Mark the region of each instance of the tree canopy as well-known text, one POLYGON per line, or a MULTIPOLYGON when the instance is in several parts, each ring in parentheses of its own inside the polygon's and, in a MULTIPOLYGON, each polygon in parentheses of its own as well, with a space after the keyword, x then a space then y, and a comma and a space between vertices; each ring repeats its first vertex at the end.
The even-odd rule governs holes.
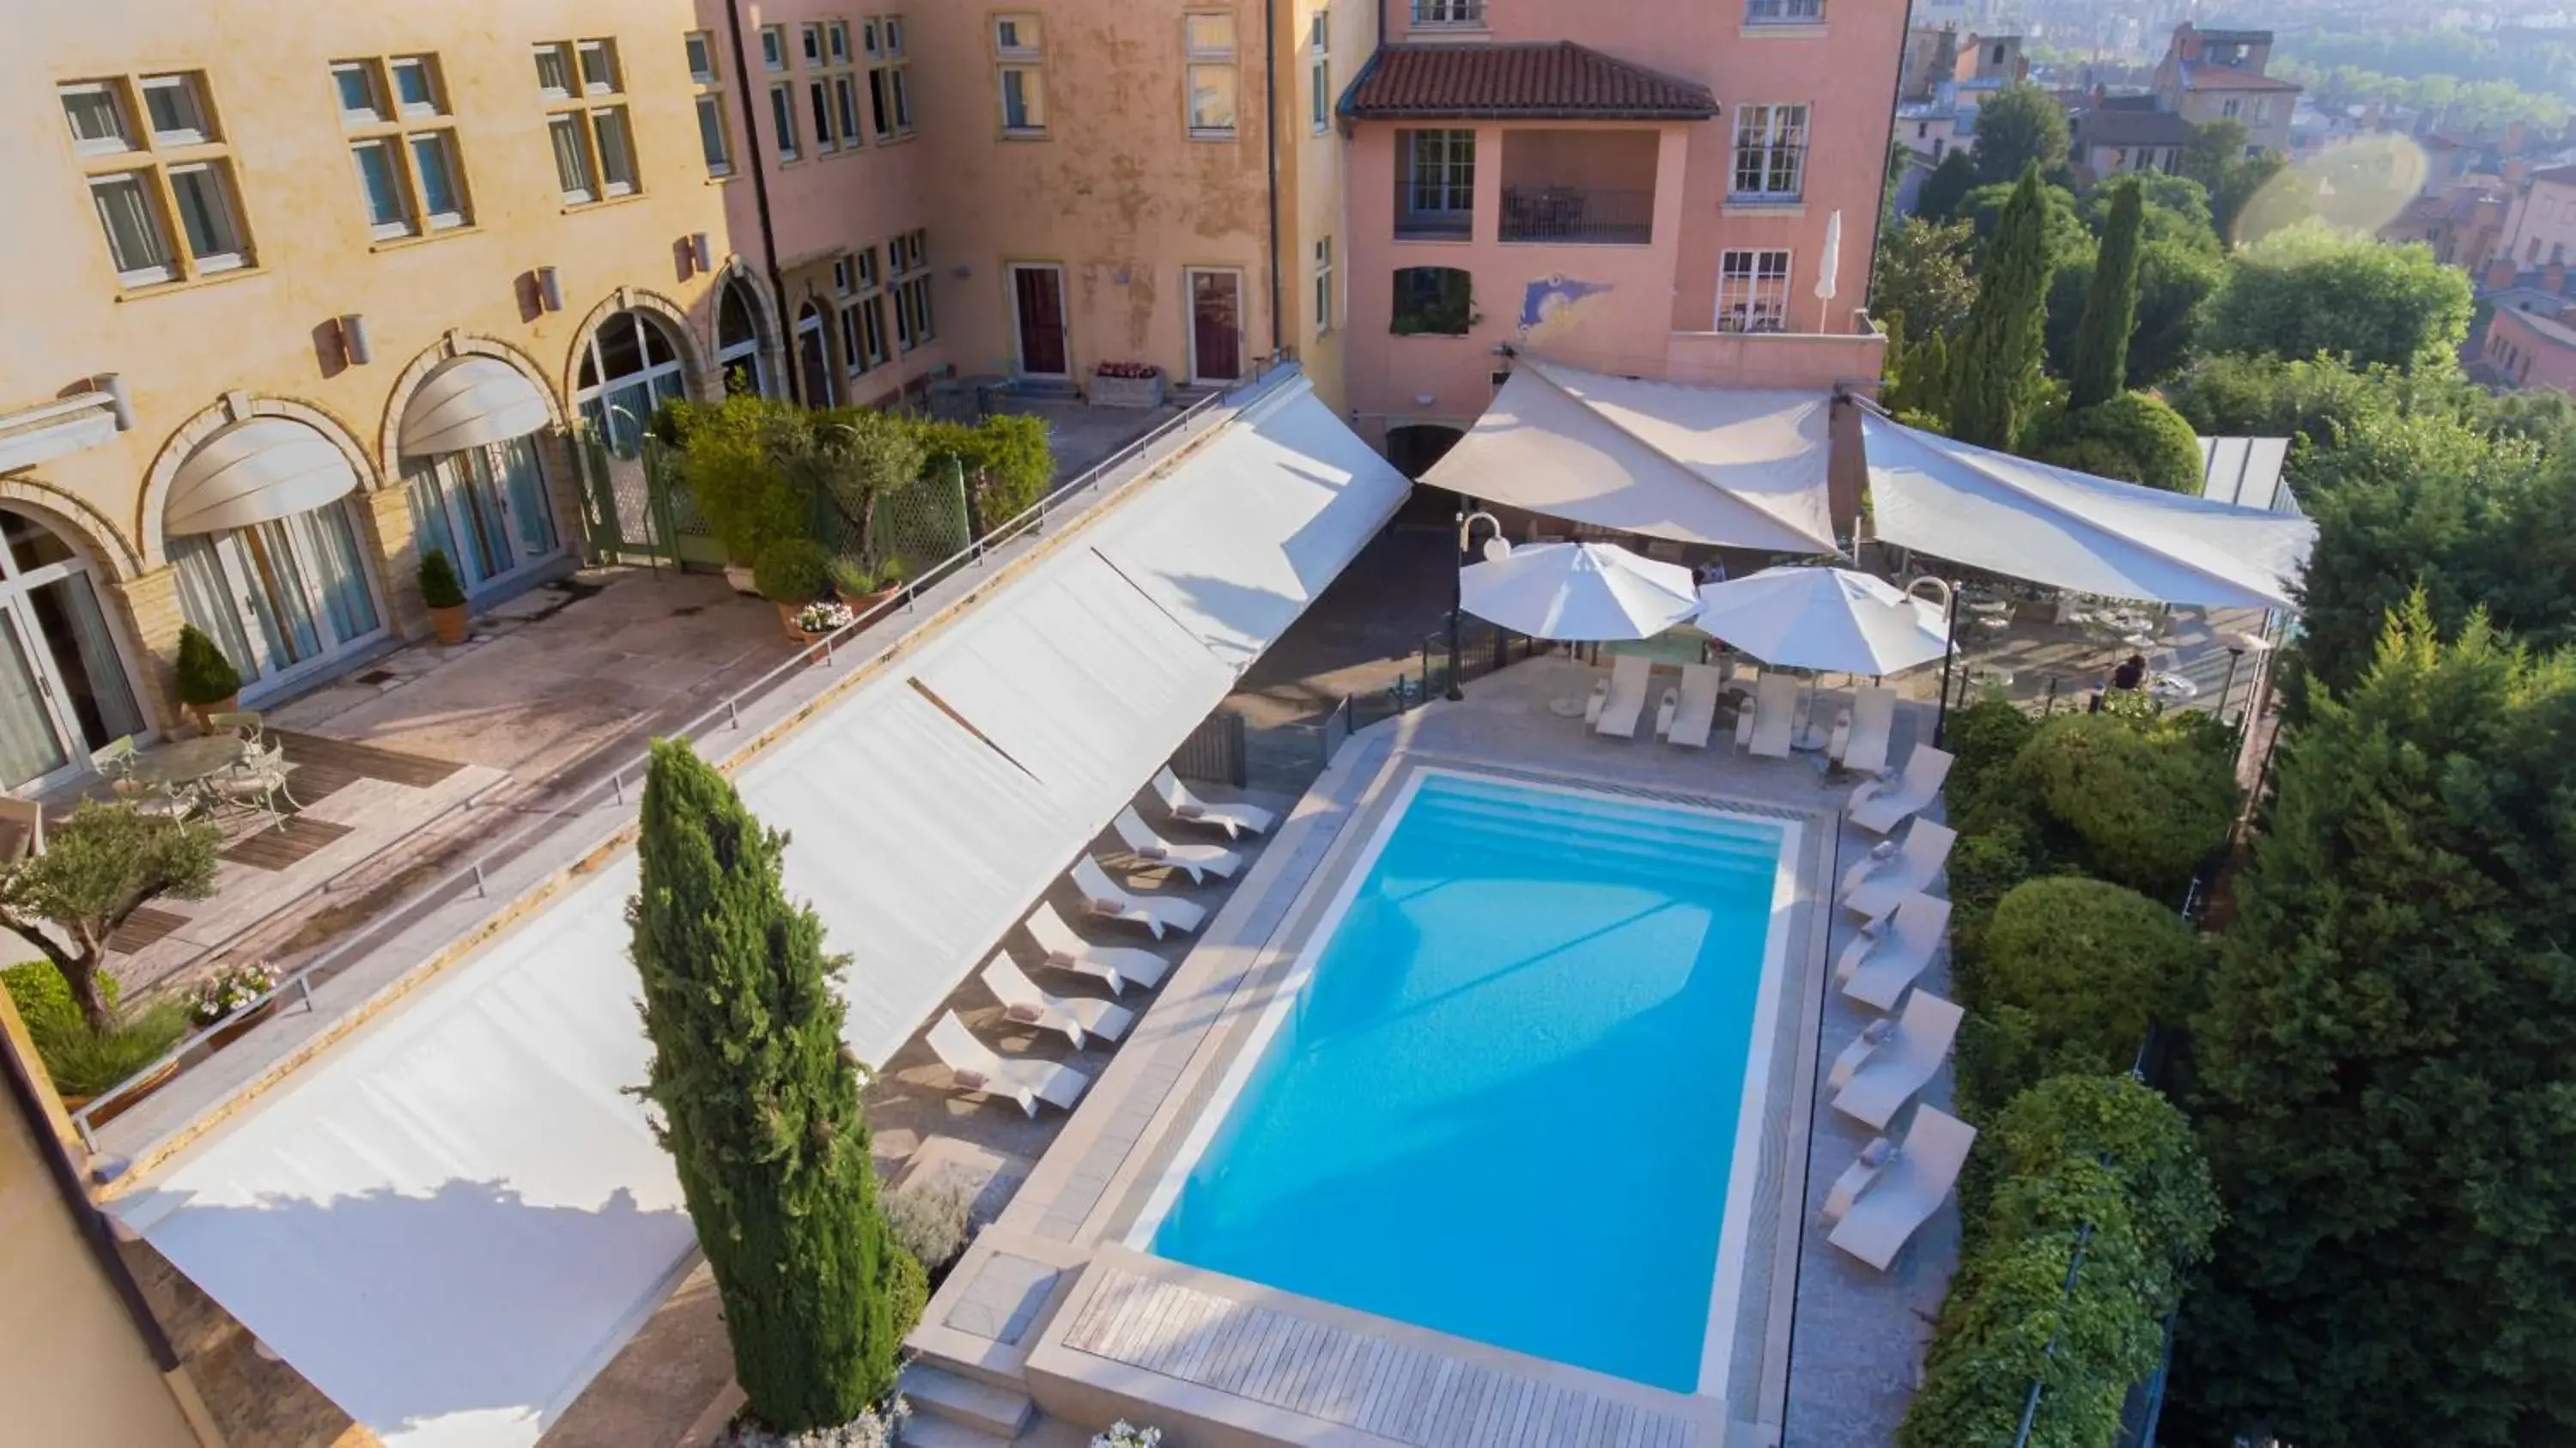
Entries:
POLYGON ((2064 166, 2070 151, 2070 126, 2065 110, 2049 90, 2023 81, 2006 87, 1984 101, 1976 110, 1974 161, 1977 177, 1983 183, 2011 183, 2033 164, 2045 173, 2064 166))
POLYGON ((2110 188, 2112 199, 2089 284, 2070 373, 2069 406, 2078 409, 2093 407, 2124 391, 2127 385, 2127 355, 2136 320, 2145 207, 2140 190, 2134 182, 2110 188))
POLYGON ((2304 358, 2326 353, 2358 366, 2382 364, 2403 368, 2444 365, 2466 338, 2472 307, 2470 281, 2464 273, 2441 264, 2424 244, 2394 246, 2309 223, 2282 230, 2236 252, 2229 278, 2213 302, 2203 345, 2219 351, 2304 358))
POLYGON ((1870 311, 1879 318, 1903 317, 1906 334, 1920 341, 1955 329, 1966 317, 1975 297, 1975 284, 1967 263, 1976 238, 1969 224, 1906 217, 1887 234, 1881 245, 1871 292, 1870 311))
POLYGON ((1917 194, 1916 214, 1933 219, 1948 219, 1959 215, 1966 199, 1978 186, 1977 166, 1966 149, 1953 149, 1927 176, 1917 194))
POLYGON ((2046 239, 2046 210, 2038 166, 2027 167, 2011 201, 2002 210, 1979 277, 1979 293, 1952 361, 1949 417, 1954 437, 1981 446, 2007 449, 2016 442, 2031 413, 2043 383, 2044 324, 2050 273, 2046 239))

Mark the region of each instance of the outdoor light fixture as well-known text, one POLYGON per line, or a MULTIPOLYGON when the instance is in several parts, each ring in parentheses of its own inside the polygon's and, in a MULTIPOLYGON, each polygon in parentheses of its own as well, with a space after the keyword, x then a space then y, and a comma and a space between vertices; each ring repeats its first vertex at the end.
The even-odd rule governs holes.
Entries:
POLYGON ((560 311, 563 306, 563 292, 557 269, 553 266, 540 266, 534 270, 537 293, 544 310, 551 312, 560 311))
POLYGON ((1453 593, 1449 621, 1449 654, 1445 698, 1451 701, 1463 700, 1463 693, 1459 679, 1459 663, 1462 645, 1463 585, 1459 572, 1472 550, 1474 528, 1479 519, 1492 526, 1493 535, 1489 542, 1502 542, 1503 529, 1498 519, 1484 511, 1468 511, 1466 498, 1459 501, 1456 522, 1456 553, 1452 566, 1453 593))
POLYGON ((712 250, 710 234, 702 231, 693 234, 689 242, 690 252, 695 271, 702 274, 712 270, 712 250))
POLYGON ((347 365, 366 365, 372 362, 372 348, 364 314, 342 314, 337 320, 337 329, 344 360, 347 365))
POLYGON ((1420 393, 1413 396, 1415 405, 1421 407, 1428 407, 1434 404, 1436 400, 1435 394, 1427 393, 1420 393))

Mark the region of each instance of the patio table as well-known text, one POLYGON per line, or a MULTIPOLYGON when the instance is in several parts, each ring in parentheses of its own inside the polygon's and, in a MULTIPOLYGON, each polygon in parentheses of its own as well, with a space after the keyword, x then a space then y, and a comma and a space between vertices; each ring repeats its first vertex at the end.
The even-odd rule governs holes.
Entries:
POLYGON ((172 743, 136 755, 123 776, 144 785, 184 790, 232 767, 242 756, 243 745, 240 738, 227 734, 202 737, 172 743))

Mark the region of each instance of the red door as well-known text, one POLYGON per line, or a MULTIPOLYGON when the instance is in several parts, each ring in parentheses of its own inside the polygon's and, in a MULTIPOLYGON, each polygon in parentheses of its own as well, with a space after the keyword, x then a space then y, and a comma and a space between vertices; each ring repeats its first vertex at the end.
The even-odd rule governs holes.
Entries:
POLYGON ((1060 271, 1053 267, 1014 267, 1013 276, 1019 335, 1021 370, 1032 375, 1063 376, 1069 373, 1060 271))
POLYGON ((1240 275, 1232 272, 1203 271, 1191 273, 1194 353, 1193 360, 1196 381, 1232 381, 1241 377, 1240 275))

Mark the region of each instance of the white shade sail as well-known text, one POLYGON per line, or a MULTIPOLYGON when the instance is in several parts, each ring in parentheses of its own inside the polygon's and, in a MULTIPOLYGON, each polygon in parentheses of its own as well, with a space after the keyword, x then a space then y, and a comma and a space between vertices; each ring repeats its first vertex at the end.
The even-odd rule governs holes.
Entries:
MULTIPOLYGON (((110 1206, 249 1328, 393 1448, 526 1448, 571 1401, 687 1267, 694 1236, 642 1106, 621 1092, 646 1073, 623 911, 639 873, 627 852, 319 1065, 244 1105, 233 1127, 110 1206)), ((755 814, 790 833, 785 884, 823 918, 828 947, 851 958, 837 982, 848 1006, 845 1040, 863 1062, 885 1063, 1228 693, 1245 666, 1394 513, 1410 485, 1382 459, 1362 468, 1332 413, 1291 377, 1166 474, 743 766, 734 779, 755 814), (1245 572, 1235 593, 1207 588, 1194 559, 1245 572), (1319 438, 1324 456, 1297 453, 1291 438, 1319 438)))
POLYGON ((345 496, 359 486, 359 476, 345 452, 315 428, 292 418, 260 416, 236 422, 211 435, 185 458, 173 478, 164 514, 164 534, 184 536, 243 528, 310 510, 345 496))
POLYGON ((1877 676, 1899 672, 1939 659, 1948 651, 1946 610, 1865 573, 1824 567, 1780 567, 1700 588, 1700 629, 1776 667, 1877 676))
POLYGON ((1982 569, 2092 594, 2215 607, 2287 608, 2315 534, 2307 520, 2094 477, 1942 438, 1870 414, 1863 420, 1877 537, 1982 569))
POLYGON ((406 458, 427 458, 479 446, 508 441, 545 428, 552 418, 544 397, 527 377, 498 358, 470 354, 443 362, 421 382, 406 405, 399 434, 399 452, 406 458))
POLYGON ((2291 442, 2286 438, 2229 437, 2219 438, 2198 438, 2204 461, 2203 497, 2213 501, 2274 512, 2295 511, 2295 503, 2282 479, 2291 442))
POLYGON ((1827 488, 1832 397, 1829 393, 1709 388, 1607 376, 1524 359, 1473 428, 1423 477, 1424 482, 1482 500, 1656 538, 1787 552, 1835 553, 1827 488))
POLYGON ((1463 609, 1505 628, 1535 637, 1571 641, 1635 640, 1650 637, 1691 618, 1698 610, 1691 573, 1678 565, 1646 559, 1611 544, 1559 543, 1514 549, 1505 557, 1464 567, 1458 575, 1463 609))

